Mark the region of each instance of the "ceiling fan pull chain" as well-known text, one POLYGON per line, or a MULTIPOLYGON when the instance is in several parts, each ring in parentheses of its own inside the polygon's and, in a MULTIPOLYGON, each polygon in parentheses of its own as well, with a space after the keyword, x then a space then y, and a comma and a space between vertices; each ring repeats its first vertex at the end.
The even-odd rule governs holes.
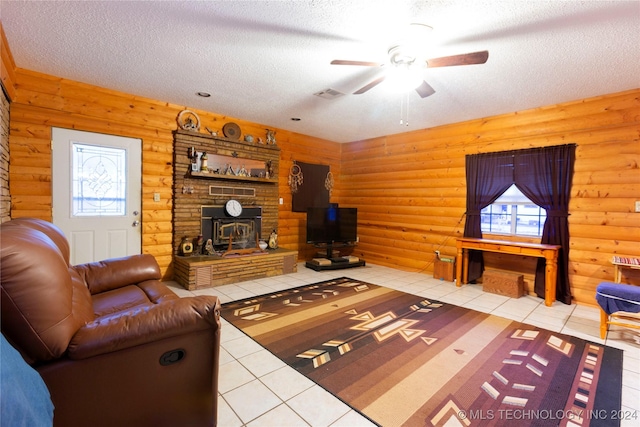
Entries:
POLYGON ((406 93, 406 99, 405 118, 405 126, 408 127, 409 125, 408 116, 409 118, 409 101, 410 103, 409 95, 410 94, 406 93))
POLYGON ((409 94, 407 93, 408 94, 403 94, 401 95, 400 118, 400 126, 404 125, 408 127, 409 125, 408 121, 409 107, 409 94), (406 107, 405 105, 406 102, 406 107))

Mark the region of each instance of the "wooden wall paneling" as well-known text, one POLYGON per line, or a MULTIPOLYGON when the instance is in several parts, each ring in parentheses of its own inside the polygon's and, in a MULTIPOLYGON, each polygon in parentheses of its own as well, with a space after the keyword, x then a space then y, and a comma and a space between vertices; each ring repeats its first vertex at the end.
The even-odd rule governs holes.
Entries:
POLYGON ((10 174, 10 153, 11 151, 9 139, 11 100, 15 98, 15 63, 9 47, 1 21, 0 22, 0 131, 0 223, 5 222, 11 219, 10 213, 11 209, 10 174))
POLYGON ((6 38, 6 37, 1 21, 0 24, 0 79, 10 101, 14 99, 16 90, 15 87, 15 79, 16 81, 15 73, 16 65, 6 38))
MULTIPOLYGON (((514 113, 385 137, 345 144, 342 157, 343 185, 341 199, 360 208, 360 255, 370 262, 423 271, 432 271, 432 251, 440 246, 441 254, 455 255, 455 237, 462 234, 464 222, 458 220, 464 213, 466 201, 464 157, 468 154, 554 145, 575 142, 577 146, 569 219, 571 238, 570 260, 574 269, 569 274, 575 301, 594 305, 595 287, 599 281, 613 279, 613 269, 609 261, 614 254, 640 256, 640 214, 633 212, 634 201, 640 199, 640 112, 639 91, 635 90, 514 113), (421 242, 425 252, 415 251, 417 242, 421 242)), ((526 260, 507 260, 490 254, 486 258, 489 268, 514 267, 525 272, 525 282, 532 280, 533 274, 527 271, 526 260)))
POLYGON ((290 138, 278 139, 278 143, 282 151, 280 166, 280 174, 279 193, 284 205, 280 205, 279 226, 279 244, 287 248, 297 250, 299 260, 308 260, 314 257, 317 250, 313 246, 306 243, 306 213, 292 212, 291 191, 287 182, 290 169, 294 160, 304 162, 329 165, 331 171, 334 177, 334 188, 330 197, 330 202, 342 204, 340 190, 343 184, 343 176, 340 163, 342 144, 325 141, 312 137, 292 133, 290 138))
MULTIPOLYGON (((143 252, 153 254, 160 264, 165 279, 172 279, 172 236, 173 156, 173 133, 177 128, 177 115, 186 107, 119 92, 29 70, 16 69, 16 93, 12 108, 10 127, 10 147, 16 151, 18 165, 10 170, 12 201, 11 213, 13 217, 32 216, 51 221, 51 126, 125 136, 142 139, 143 174, 142 241, 143 252), (161 202, 153 202, 153 193, 160 193, 161 202), (39 183, 31 188, 26 184, 34 181, 39 183)), ((321 158, 335 170, 339 170, 340 152, 339 144, 274 128, 278 143, 289 158, 321 158)), ((296 249, 302 244, 299 239, 300 227, 291 225, 301 220, 290 212, 290 194, 280 166, 278 190, 289 203, 276 206, 286 225, 279 230, 279 242, 282 247, 296 249)), ((224 123, 235 122, 242 128, 243 134, 249 133, 257 137, 265 137, 268 126, 195 109, 201 120, 201 134, 207 135, 205 127, 220 131, 224 123)))
POLYGON ((4 91, 0 90, 0 223, 10 220, 10 211, 11 201, 9 183, 10 149, 9 142, 9 126, 10 102, 4 91))
MULTIPOLYGON (((462 234, 466 195, 464 158, 467 154, 573 143, 578 145, 570 206, 571 260, 571 286, 576 301, 593 304, 594 289, 599 281, 612 278, 611 257, 615 254, 640 257, 640 244, 636 224, 639 217, 633 210, 640 182, 640 89, 533 109, 346 144, 340 144, 277 129, 276 136, 281 152, 278 191, 284 203, 278 206, 279 244, 299 251, 300 260, 314 254, 314 249, 305 243, 305 214, 291 212, 290 191, 287 184, 288 170, 293 160, 330 164, 336 184, 330 201, 359 208, 359 244, 355 252, 369 262, 430 273, 434 248, 449 256, 455 253, 455 237, 462 234)), ((171 230, 172 158, 172 132, 177 128, 176 117, 183 107, 21 69, 15 69, 15 96, 11 105, 10 148, 16 150, 16 162, 32 164, 11 167, 12 215, 51 218, 50 205, 50 169, 43 166, 50 161, 50 127, 55 126, 141 138, 143 142, 143 250, 157 257, 167 278, 171 277, 171 244, 165 243, 171 230), (155 191, 161 193, 161 202, 152 202, 155 191), (27 188, 28 181, 38 181, 37 188, 27 188)), ((204 111, 198 111, 203 126, 218 130, 229 120, 239 124, 244 132, 260 137, 270 127, 204 111)), ((632 275, 623 280, 636 280, 632 275)))

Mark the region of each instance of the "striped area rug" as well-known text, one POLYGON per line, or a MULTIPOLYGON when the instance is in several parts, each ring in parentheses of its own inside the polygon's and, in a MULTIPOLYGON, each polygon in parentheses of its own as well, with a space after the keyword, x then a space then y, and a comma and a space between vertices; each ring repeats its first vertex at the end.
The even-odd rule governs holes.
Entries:
POLYGON ((282 360, 376 423, 382 426, 457 426, 466 427, 483 425, 582 426, 620 425, 613 417, 621 408, 622 351, 525 324, 348 278, 340 278, 223 305, 222 316, 282 360))

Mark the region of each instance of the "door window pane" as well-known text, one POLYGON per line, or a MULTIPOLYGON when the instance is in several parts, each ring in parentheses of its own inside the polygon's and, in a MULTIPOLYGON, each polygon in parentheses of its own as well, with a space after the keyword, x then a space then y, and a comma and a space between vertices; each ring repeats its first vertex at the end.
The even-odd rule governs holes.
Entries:
POLYGON ((121 216, 126 214, 126 149, 102 147, 76 143, 72 143, 72 216, 121 216))

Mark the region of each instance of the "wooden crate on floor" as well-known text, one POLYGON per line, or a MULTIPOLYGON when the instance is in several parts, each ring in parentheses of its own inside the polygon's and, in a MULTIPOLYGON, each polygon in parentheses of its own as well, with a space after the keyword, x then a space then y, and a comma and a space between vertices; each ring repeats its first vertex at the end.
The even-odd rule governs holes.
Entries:
POLYGON ((518 298, 524 295, 524 280, 522 274, 492 270, 485 270, 482 277, 483 291, 506 296, 514 298, 518 298))
POLYGON ((441 260, 443 259, 436 258, 434 262, 434 266, 433 277, 437 279, 449 281, 454 281, 455 277, 455 260, 451 259, 441 260))

